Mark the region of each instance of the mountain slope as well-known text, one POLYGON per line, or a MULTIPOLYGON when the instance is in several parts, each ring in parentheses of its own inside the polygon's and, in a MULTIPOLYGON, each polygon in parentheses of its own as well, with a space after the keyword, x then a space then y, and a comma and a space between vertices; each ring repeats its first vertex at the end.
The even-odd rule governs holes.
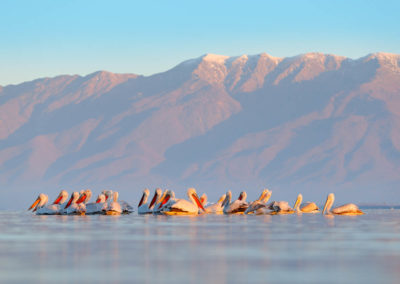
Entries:
POLYGON ((115 74, 103 71, 84 76, 63 76, 41 79, 14 86, 0 88, 0 183, 4 186, 27 188, 34 185, 57 189, 61 186, 79 187, 88 185, 132 187, 136 191, 147 185, 178 186, 191 184, 205 188, 230 187, 237 189, 243 186, 256 189, 266 185, 287 192, 303 189, 342 188, 350 191, 364 188, 371 198, 375 198, 379 187, 387 193, 400 186, 400 67, 400 55, 377 53, 355 60, 333 55, 311 53, 289 58, 278 58, 263 54, 251 56, 230 57, 208 54, 196 59, 188 60, 165 72, 146 77, 132 74, 115 74))

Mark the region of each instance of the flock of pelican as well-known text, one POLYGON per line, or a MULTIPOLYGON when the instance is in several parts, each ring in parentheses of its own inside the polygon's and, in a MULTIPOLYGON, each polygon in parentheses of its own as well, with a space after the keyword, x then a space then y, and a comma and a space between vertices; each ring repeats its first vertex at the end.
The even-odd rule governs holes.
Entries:
MULTIPOLYGON (((199 198, 194 188, 189 188, 187 191, 188 200, 176 198, 174 191, 157 188, 150 202, 149 201, 150 191, 145 189, 138 205, 138 214, 188 215, 209 214, 253 214, 258 215, 267 214, 272 215, 300 213, 316 213, 320 212, 319 207, 313 202, 307 202, 302 205, 302 194, 298 195, 293 207, 291 207, 287 201, 273 201, 268 203, 272 192, 265 188, 261 193, 258 199, 252 202, 246 202, 247 196, 246 191, 242 191, 237 199, 233 200, 231 190, 221 196, 217 202, 210 204, 207 201, 207 196, 205 193, 199 198)), ((68 193, 63 189, 53 203, 48 205, 48 195, 41 193, 28 210, 32 210, 38 215, 87 215, 98 214, 113 215, 128 214, 134 212, 133 208, 126 202, 122 201, 118 201, 118 192, 114 192, 110 190, 103 190, 98 196, 95 202, 88 203, 92 195, 89 189, 79 192, 73 192, 68 201, 68 193)), ((365 214, 354 204, 350 203, 331 209, 334 201, 334 194, 330 193, 327 198, 321 214, 330 215, 358 215, 365 214)))
POLYGON ((98 196, 95 202, 87 203, 91 198, 92 194, 91 190, 87 189, 79 192, 73 192, 68 200, 69 194, 63 189, 52 204, 48 205, 48 195, 41 193, 34 202, 28 209, 33 211, 38 215, 89 215, 98 214, 113 215, 128 214, 135 211, 126 201, 118 201, 119 194, 110 190, 103 190, 98 196))

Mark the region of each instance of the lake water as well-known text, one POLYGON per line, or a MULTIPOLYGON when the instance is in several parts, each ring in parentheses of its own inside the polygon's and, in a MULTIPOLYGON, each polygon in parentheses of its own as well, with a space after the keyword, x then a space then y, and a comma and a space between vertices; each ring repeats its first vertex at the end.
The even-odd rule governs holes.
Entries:
POLYGON ((229 216, 207 215, 195 217, 169 216, 139 216, 135 214, 120 216, 38 216, 23 212, 0 212, 0 283, 285 283, 400 283, 400 210, 366 210, 367 215, 351 217, 339 216, 331 218, 312 214, 271 216, 229 216))

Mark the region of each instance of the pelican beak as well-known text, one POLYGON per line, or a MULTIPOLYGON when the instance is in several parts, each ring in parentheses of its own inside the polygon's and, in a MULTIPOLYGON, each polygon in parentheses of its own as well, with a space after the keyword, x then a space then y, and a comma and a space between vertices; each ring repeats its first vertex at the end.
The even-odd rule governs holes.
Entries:
POLYGON ((199 198, 196 193, 193 193, 192 196, 194 199, 198 207, 202 209, 204 212, 205 210, 199 198))
MULTIPOLYGON (((40 201, 40 197, 38 197, 35 201, 28 209, 28 211, 37 206, 37 205, 40 201)), ((33 210, 34 213, 36 210, 33 210)))
POLYGON ((145 194, 144 192, 138 205, 139 208, 142 204, 145 196, 145 194))
POLYGON ((73 199, 73 195, 71 195, 70 199, 65 207, 66 210, 71 204, 73 199))
POLYGON ((293 209, 296 211, 298 206, 300 205, 300 199, 299 196, 296 200, 295 204, 294 205, 293 209))
POLYGON ((100 203, 101 199, 99 198, 97 198, 96 203, 100 203))
POLYGON ((79 204, 85 201, 87 197, 87 194, 85 193, 83 193, 77 201, 76 203, 79 204))
POLYGON ((53 204, 59 204, 60 200, 61 202, 62 197, 60 194, 55 201, 54 200, 53 204))
POLYGON ((242 200, 243 198, 243 192, 241 192, 238 198, 238 200, 242 200))
POLYGON ((158 208, 159 209, 161 209, 162 206, 166 204, 169 200, 170 199, 170 195, 167 195, 160 204, 158 208))
POLYGON ((156 192, 153 197, 153 199, 152 199, 150 204, 149 207, 149 208, 153 208, 152 207, 157 199, 158 197, 158 193, 156 192))
POLYGON ((328 197, 325 203, 322 213, 322 215, 324 215, 328 205, 329 199, 329 197, 328 197))

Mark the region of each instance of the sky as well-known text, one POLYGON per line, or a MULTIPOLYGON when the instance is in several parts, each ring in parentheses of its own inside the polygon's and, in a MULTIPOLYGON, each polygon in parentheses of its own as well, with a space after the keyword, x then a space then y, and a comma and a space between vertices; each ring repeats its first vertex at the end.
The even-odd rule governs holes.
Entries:
POLYGON ((338 0, 334 1, 266 1, 205 0, 199 1, 99 1, 43 1, 1 0, 0 5, 0 85, 16 84, 43 77, 51 77, 62 74, 75 74, 84 75, 100 70, 121 73, 131 73, 149 75, 165 71, 185 60, 198 57, 207 53, 213 53, 234 56, 245 54, 257 54, 265 52, 273 56, 284 57, 310 52, 321 52, 357 58, 376 52, 400 53, 400 1, 338 0))

